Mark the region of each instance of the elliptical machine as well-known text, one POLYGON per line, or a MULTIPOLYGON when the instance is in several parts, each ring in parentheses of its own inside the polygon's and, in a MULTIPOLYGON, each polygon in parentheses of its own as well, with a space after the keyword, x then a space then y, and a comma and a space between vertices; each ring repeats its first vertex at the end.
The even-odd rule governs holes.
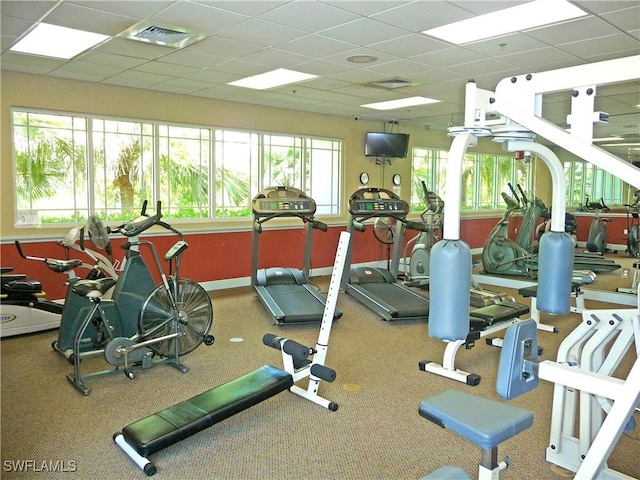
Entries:
POLYGON ((428 285, 429 279, 429 274, 430 252, 433 245, 438 240, 437 233, 442 227, 442 220, 444 208, 444 201, 436 194, 428 190, 425 182, 421 181, 426 208, 420 215, 424 226, 422 230, 415 236, 407 242, 403 258, 407 258, 407 252, 410 246, 413 245, 409 261, 409 272, 405 281, 405 285, 412 287, 424 287, 428 285))
MULTIPOLYGON (((517 212, 522 211, 523 207, 519 199, 512 186, 508 184, 515 197, 512 197, 503 191, 501 194, 503 199, 507 205, 504 215, 491 231, 484 246, 482 254, 483 269, 486 273, 495 274, 502 274, 522 276, 528 276, 530 273, 532 253, 508 237, 508 230, 510 218, 517 212)), ((525 232, 521 234, 523 238, 527 238, 525 232)), ((533 233, 529 231, 529 237, 533 233)))
POLYGON ((605 205, 603 198, 598 201, 589 201, 589 197, 587 197, 585 203, 586 210, 596 212, 591 224, 586 246, 588 252, 596 252, 601 254, 607 252, 607 223, 612 220, 608 218, 603 218, 600 216, 602 212, 610 211, 609 207, 605 205))
POLYGON ((634 204, 625 204, 626 209, 627 227, 627 251, 629 256, 637 258, 640 257, 640 246, 639 242, 640 236, 640 216, 639 212, 640 208, 640 190, 637 190, 634 195, 635 199, 634 204))
POLYGON ((189 247, 181 232, 161 220, 161 205, 159 201, 154 215, 146 214, 146 200, 140 216, 113 229, 107 229, 108 233, 120 233, 131 239, 122 245, 126 252, 123 267, 117 279, 106 277, 95 280, 79 280, 71 285, 69 296, 73 299, 80 298, 86 304, 61 327, 59 338, 52 347, 67 357, 74 366, 73 372, 66 377, 85 396, 91 392, 85 380, 122 371, 130 379, 134 378, 133 368, 150 368, 157 364, 168 363, 185 374, 188 368, 179 363, 179 357, 193 351, 202 343, 213 345, 214 339, 209 333, 213 317, 211 300, 202 287, 193 281, 178 277, 183 252, 189 247), (165 274, 153 242, 138 239, 139 235, 153 226, 159 226, 178 235, 180 239, 163 257, 169 264, 169 278, 165 274), (81 360, 101 355, 114 369, 84 374, 81 370, 81 360), (150 271, 139 251, 140 245, 149 248, 162 281, 156 286, 150 271), (113 287, 112 299, 103 295, 113 287), (154 361, 155 354, 161 357, 154 361))

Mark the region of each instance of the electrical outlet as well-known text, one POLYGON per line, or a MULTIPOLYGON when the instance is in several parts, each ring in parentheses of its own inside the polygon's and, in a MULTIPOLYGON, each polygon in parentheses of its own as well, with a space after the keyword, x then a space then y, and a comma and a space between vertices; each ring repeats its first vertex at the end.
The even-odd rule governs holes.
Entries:
POLYGON ((624 235, 628 234, 628 229, 625 228, 623 231, 623 234, 626 234, 624 235))

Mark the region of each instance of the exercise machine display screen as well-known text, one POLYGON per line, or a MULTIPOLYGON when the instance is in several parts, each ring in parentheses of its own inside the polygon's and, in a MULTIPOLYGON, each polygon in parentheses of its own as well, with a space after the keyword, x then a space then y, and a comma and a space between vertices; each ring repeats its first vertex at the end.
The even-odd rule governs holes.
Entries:
POLYGON ((351 213, 358 214, 367 214, 377 212, 389 212, 406 214, 405 204, 402 200, 384 199, 386 200, 379 199, 374 200, 357 200, 351 204, 351 213))
POLYGON ((313 208, 310 201, 305 199, 291 200, 264 199, 258 201, 257 210, 262 213, 268 212, 271 213, 290 211, 305 213, 313 213, 313 208))

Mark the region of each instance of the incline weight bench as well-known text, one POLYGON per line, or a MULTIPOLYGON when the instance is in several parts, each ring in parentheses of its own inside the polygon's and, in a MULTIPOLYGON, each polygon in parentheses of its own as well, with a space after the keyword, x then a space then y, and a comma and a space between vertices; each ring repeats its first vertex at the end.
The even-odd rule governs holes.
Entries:
POLYGON ((268 364, 259 369, 221 385, 133 423, 114 435, 114 440, 148 476, 156 474, 156 467, 146 457, 180 441, 259 403, 293 386, 293 377, 288 373, 268 364))
POLYGON ((149 476, 156 474, 156 467, 146 457, 176 443, 286 390, 333 411, 337 411, 337 404, 322 397, 317 393, 321 380, 332 382, 336 377, 336 371, 324 365, 326 357, 330 332, 334 316, 350 233, 341 232, 319 335, 315 348, 311 348, 289 339, 270 334, 263 335, 263 344, 281 351, 284 366, 284 370, 268 365, 230 381, 124 427, 122 431, 114 434, 113 439, 136 464, 149 476), (310 379, 306 390, 295 383, 305 378, 310 379))

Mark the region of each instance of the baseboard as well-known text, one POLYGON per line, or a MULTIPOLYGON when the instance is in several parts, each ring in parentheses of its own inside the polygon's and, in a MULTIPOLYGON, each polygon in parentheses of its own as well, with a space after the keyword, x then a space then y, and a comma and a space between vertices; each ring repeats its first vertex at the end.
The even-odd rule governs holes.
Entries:
MULTIPOLYGON (((240 277, 236 278, 218 280, 201 282, 198 283, 207 291, 213 291, 250 286, 251 284, 251 277, 240 277)), ((326 266, 328 267, 314 268, 310 270, 310 277, 326 276, 330 276, 333 270, 333 266, 326 266)), ((353 266, 364 266, 386 268, 386 261, 376 261, 374 262, 365 262, 356 264, 353 266)))

